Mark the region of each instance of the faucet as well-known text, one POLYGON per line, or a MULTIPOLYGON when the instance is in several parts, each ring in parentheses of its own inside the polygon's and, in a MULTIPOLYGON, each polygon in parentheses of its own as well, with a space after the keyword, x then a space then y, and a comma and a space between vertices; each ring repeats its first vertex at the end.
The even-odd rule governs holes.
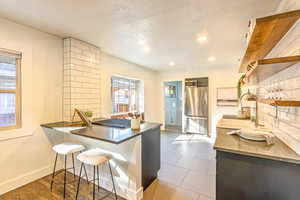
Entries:
POLYGON ((242 100, 246 95, 248 96, 252 96, 252 93, 251 95, 249 88, 248 91, 240 96, 239 101, 240 101, 241 109, 243 109, 242 100))
POLYGON ((243 109, 244 108, 242 103, 242 99, 246 96, 249 98, 254 98, 255 100, 255 105, 256 103, 255 107, 256 111, 255 115, 256 113, 255 120, 255 127, 259 127, 258 118, 258 99, 256 95, 250 92, 249 88, 248 91, 240 96, 239 100, 240 102, 241 107, 241 111, 242 113, 244 112, 243 109))

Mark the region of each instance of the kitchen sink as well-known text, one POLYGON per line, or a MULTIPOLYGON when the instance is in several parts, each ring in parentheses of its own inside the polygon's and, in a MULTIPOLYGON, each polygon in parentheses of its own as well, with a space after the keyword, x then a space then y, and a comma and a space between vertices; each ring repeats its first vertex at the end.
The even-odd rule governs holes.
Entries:
POLYGON ((217 127, 220 128, 237 129, 245 128, 254 127, 253 123, 252 122, 248 120, 232 119, 222 119, 217 123, 217 127))

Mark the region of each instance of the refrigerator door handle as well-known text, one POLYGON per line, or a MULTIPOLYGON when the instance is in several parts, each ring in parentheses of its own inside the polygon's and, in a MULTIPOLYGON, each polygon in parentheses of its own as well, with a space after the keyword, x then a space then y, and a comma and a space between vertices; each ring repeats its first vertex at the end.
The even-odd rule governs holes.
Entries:
POLYGON ((208 89, 207 87, 204 91, 204 95, 203 100, 205 105, 209 104, 208 103, 208 93, 207 89, 208 89))

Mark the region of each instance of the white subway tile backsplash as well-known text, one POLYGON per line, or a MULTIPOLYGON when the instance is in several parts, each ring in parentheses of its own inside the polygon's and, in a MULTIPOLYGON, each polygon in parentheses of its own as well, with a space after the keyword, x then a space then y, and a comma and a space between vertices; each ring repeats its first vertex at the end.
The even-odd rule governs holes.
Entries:
MULTIPOLYGON (((259 119, 263 121, 267 124, 273 127, 275 134, 295 151, 300 154, 300 107, 278 107, 278 114, 276 119, 276 108, 272 106, 259 103, 259 119)), ((300 101, 300 63, 298 63, 289 68, 278 73, 267 79, 255 86, 249 88, 252 92, 257 94, 261 98, 279 98, 289 100, 296 100, 300 101)), ((296 55, 300 55, 300 22, 299 20, 278 44, 269 54, 267 58, 290 56, 296 55)), ((299 1, 293 0, 284 0, 280 7, 278 13, 296 9, 297 8, 291 5, 297 5, 300 10, 300 5, 299 1)))
POLYGON ((64 106, 63 111, 64 120, 70 121, 75 108, 92 111, 95 117, 98 117, 100 113, 101 104, 101 92, 100 87, 101 79, 100 62, 100 58, 101 52, 99 48, 85 42, 71 38, 64 39, 64 98, 63 102, 64 106))

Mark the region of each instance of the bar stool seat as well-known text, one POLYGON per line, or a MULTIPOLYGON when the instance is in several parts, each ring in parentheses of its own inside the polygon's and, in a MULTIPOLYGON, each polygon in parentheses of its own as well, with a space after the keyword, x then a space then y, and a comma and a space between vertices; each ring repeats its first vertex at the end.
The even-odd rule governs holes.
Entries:
MULTIPOLYGON (((78 160, 82 162, 79 175, 79 180, 78 182, 76 195, 75 199, 77 200, 80 186, 80 184, 82 169, 85 163, 86 164, 92 166, 93 166, 93 180, 90 182, 93 182, 93 200, 95 200, 95 185, 97 179, 98 182, 98 191, 100 187, 99 180, 100 180, 99 171, 99 166, 104 164, 107 163, 108 163, 109 168, 112 182, 113 186, 113 192, 116 200, 117 200, 117 195, 114 180, 111 168, 110 162, 109 162, 111 158, 109 155, 104 153, 101 149, 95 148, 96 149, 91 149, 79 154, 77 157, 78 160), (96 168, 97 170, 97 175, 98 177, 96 178, 96 168)), ((100 199, 103 199, 109 196, 111 194, 109 194, 104 197, 100 199)))
POLYGON ((79 152, 85 149, 85 147, 83 145, 71 143, 66 142, 64 143, 58 144, 54 146, 53 145, 53 150, 57 153, 63 155, 67 155, 67 154, 79 152))
POLYGON ((83 163, 88 165, 97 166, 108 161, 109 160, 109 156, 108 155, 103 153, 101 150, 97 149, 91 149, 79 154, 77 157, 77 159, 83 163))

